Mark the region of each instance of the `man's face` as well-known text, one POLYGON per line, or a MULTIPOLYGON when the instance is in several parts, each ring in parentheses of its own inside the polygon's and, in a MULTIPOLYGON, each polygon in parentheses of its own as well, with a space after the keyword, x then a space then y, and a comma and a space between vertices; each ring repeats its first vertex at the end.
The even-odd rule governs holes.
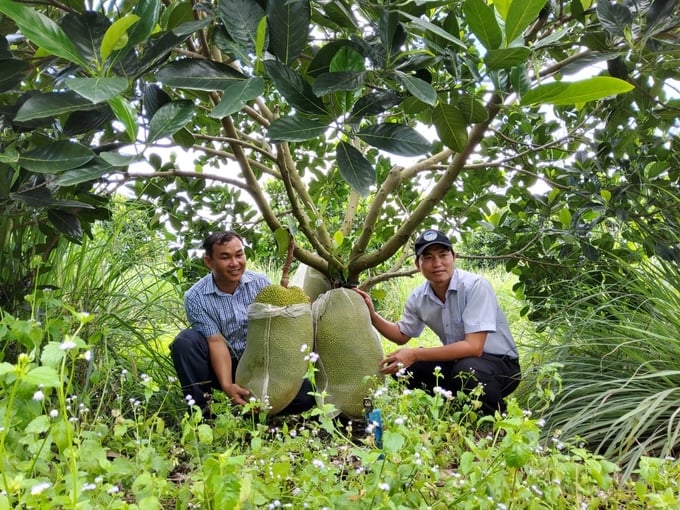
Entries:
POLYGON ((204 258, 205 263, 212 271, 214 277, 218 284, 235 287, 238 283, 246 268, 246 258, 243 244, 237 237, 225 243, 213 245, 211 256, 206 255, 204 258))
POLYGON ((453 274, 455 265, 455 257, 451 250, 442 245, 434 244, 425 249, 421 256, 416 259, 416 265, 426 279, 434 284, 448 284, 453 274))

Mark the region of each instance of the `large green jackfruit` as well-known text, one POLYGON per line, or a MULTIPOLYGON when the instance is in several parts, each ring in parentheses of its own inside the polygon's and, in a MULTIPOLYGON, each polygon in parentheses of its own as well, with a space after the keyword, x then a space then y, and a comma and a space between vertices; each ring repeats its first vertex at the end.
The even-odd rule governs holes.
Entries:
POLYGON ((340 412, 351 418, 360 418, 363 413, 363 399, 370 394, 374 383, 383 379, 379 371, 383 353, 380 337, 371 322, 368 308, 360 295, 350 289, 338 288, 323 293, 312 303, 312 311, 314 320, 315 350, 319 357, 316 376, 317 394, 317 405, 321 407, 323 403, 330 403, 340 412))
POLYGON ((300 264, 293 274, 290 279, 290 284, 302 288, 309 297, 312 302, 321 294, 331 289, 332 285, 328 278, 321 272, 305 264, 300 264))
POLYGON ((309 300, 302 289, 292 287, 287 289, 279 285, 270 285, 261 291, 249 308, 246 348, 237 366, 235 377, 236 384, 249 390, 252 396, 268 403, 267 413, 273 416, 286 408, 293 400, 301 388, 307 369, 306 353, 302 351, 305 344, 311 347, 313 343, 313 324, 309 300))

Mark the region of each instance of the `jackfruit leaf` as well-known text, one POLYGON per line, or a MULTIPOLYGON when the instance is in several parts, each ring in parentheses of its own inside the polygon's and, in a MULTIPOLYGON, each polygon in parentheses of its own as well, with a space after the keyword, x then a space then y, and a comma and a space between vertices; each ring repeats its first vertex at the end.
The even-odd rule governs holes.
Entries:
POLYGON ((135 77, 139 77, 153 70, 155 66, 165 59, 170 52, 188 38, 188 35, 177 35, 171 32, 167 32, 151 43, 142 56, 134 69, 130 70, 129 75, 135 77))
POLYGON ((128 86, 128 81, 124 78, 111 77, 109 78, 95 77, 97 78, 67 78, 64 83, 72 90, 93 103, 99 103, 107 100, 120 94, 126 90, 128 86))
POLYGON ((148 145, 159 139, 172 135, 181 129, 190 121, 194 114, 194 107, 192 101, 188 100, 178 100, 166 104, 159 108, 150 121, 146 143, 148 145))
POLYGON ((93 11, 87 11, 78 13, 74 12, 65 14, 59 22, 60 26, 64 32, 69 38, 79 53, 86 61, 91 62, 99 60, 99 55, 98 51, 104 34, 111 24, 111 20, 102 13, 93 11))
POLYGON ((25 122, 30 120, 56 116, 94 106, 90 101, 74 92, 69 91, 67 92, 53 92, 33 95, 22 104, 17 113, 14 119, 15 122, 25 122))
POLYGON ((365 73, 361 72, 342 71, 340 72, 330 72, 319 75, 314 81, 312 87, 313 93, 317 96, 321 96, 330 92, 339 91, 353 91, 358 89, 364 84, 365 73))
POLYGON ((180 24, 172 29, 172 33, 179 36, 185 36, 190 35, 197 31, 202 29, 210 25, 213 20, 209 17, 199 20, 186 21, 180 24))
POLYGON ((171 97, 158 86, 159 85, 151 84, 145 88, 143 98, 143 103, 146 113, 149 118, 153 116, 160 107, 167 103, 171 102, 171 97))
POLYGON ((128 46, 134 46, 141 42, 146 41, 153 32, 155 24, 157 22, 161 4, 160 0, 139 0, 133 9, 133 13, 139 17, 139 21, 131 27, 128 33, 128 46))
POLYGON ((511 47, 513 48, 495 49, 488 50, 484 58, 485 65, 488 71, 493 71, 501 69, 509 69, 515 66, 526 63, 531 52, 528 47, 511 47))
POLYGON ((437 94, 435 89, 429 84, 423 80, 415 77, 410 76, 400 71, 394 71, 397 78, 402 84, 414 97, 427 104, 434 106, 437 100, 437 94))
POLYGON ((138 131, 139 127, 138 123, 136 110, 128 100, 121 96, 117 96, 108 100, 108 104, 116 117, 124 126, 130 141, 132 142, 136 141, 138 131))
POLYGON ((468 46, 458 38, 441 27, 405 12, 401 12, 402 15, 411 20, 412 25, 417 28, 424 31, 429 32, 455 44, 466 51, 468 50, 468 46))
POLYGON ((401 95, 397 91, 391 90, 386 90, 382 91, 377 91, 369 93, 361 97, 354 105, 349 120, 350 123, 358 121, 365 116, 372 115, 376 115, 384 112, 390 108, 401 103, 402 99, 401 95))
POLYGON ((49 209, 47 212, 47 218, 58 231, 75 240, 79 240, 82 239, 82 228, 78 217, 74 214, 61 210, 49 209))
POLYGON ((321 99, 314 94, 311 87, 304 78, 291 68, 275 60, 266 60, 264 63, 267 74, 272 80, 275 86, 291 106, 302 112, 314 115, 326 115, 327 112, 321 99))
POLYGON ((122 17, 113 22, 104 35, 100 47, 100 54, 102 63, 106 61, 113 51, 119 50, 125 47, 128 41, 128 34, 127 32, 130 27, 139 21, 139 17, 134 14, 129 14, 122 17))
POLYGON ((59 25, 46 16, 29 7, 17 2, 0 1, 0 11, 15 22, 24 36, 49 54, 59 57, 86 68, 88 67, 87 61, 83 58, 69 38, 59 25))
POLYGON ((282 258, 286 257, 290 241, 290 235, 288 230, 284 228, 277 228, 274 233, 274 237, 277 245, 277 249, 278 257, 282 258))
POLYGON ((92 110, 80 110, 71 112, 63 126, 63 133, 68 137, 75 136, 97 130, 113 119, 114 115, 108 104, 103 104, 92 110))
POLYGON ((567 208, 564 208, 560 210, 559 215, 560 221, 563 227, 566 228, 571 224, 572 216, 570 212, 567 208))
POLYGON ((66 140, 61 140, 46 144, 38 147, 22 154, 19 159, 20 166, 32 172, 38 173, 55 174, 84 165, 95 157, 95 153, 88 147, 79 143, 66 140))
POLYGON ((470 29, 484 47, 488 49, 494 49, 499 48, 502 42, 502 33, 496 19, 493 7, 489 6, 484 0, 465 0, 463 7, 463 12, 470 28, 470 29))
POLYGON ((36 386, 51 387, 57 387, 61 384, 58 372, 54 368, 45 366, 40 366, 32 368, 23 378, 23 381, 36 386))
POLYGON ((126 168, 118 165, 114 166, 103 160, 95 159, 92 164, 82 167, 66 171, 60 174, 56 180, 57 185, 66 187, 76 185, 85 182, 93 181, 107 174, 117 171, 121 171, 126 168))
POLYGON ((460 97, 457 101, 456 105, 463 116, 466 124, 471 124, 483 122, 488 119, 488 113, 483 104, 474 97, 466 94, 460 97))
POLYGON ((365 142, 379 149, 401 156, 417 156, 429 152, 432 146, 430 142, 414 129, 406 125, 395 123, 382 123, 368 126, 357 133, 357 136, 365 142))
POLYGON ((306 45, 311 27, 311 12, 309 0, 300 0, 284 2, 267 2, 266 13, 268 20, 274 21, 269 24, 270 49, 282 62, 289 64, 301 54, 306 45))
POLYGON ((328 128, 327 124, 311 119, 293 115, 294 116, 281 117, 273 121, 270 125, 267 131, 267 135, 273 142, 284 141, 303 141, 323 136, 325 132, 328 128))
POLYGON ((596 14, 606 32, 613 36, 617 36, 624 37, 626 28, 631 26, 633 18, 631 10, 622 4, 611 3, 607 0, 604 0, 596 4, 596 14))
POLYGON ((256 2, 248 0, 221 0, 219 4, 219 16, 227 32, 235 42, 247 51, 253 52, 255 48, 255 42, 259 22, 265 15, 264 9, 256 2))
POLYGON ((42 186, 41 188, 34 188, 10 194, 12 198, 18 199, 28 206, 38 209, 40 208, 47 207, 55 202, 51 192, 42 186))
POLYGON ((172 139, 174 143, 186 149, 187 149, 193 146, 195 142, 195 138, 189 129, 185 127, 172 134, 172 139))
POLYGON ((524 31, 536 18, 548 0, 512 0, 511 7, 507 14, 505 27, 506 33, 506 44, 509 45, 517 38, 521 36, 524 31))
POLYGON ((504 21, 506 20, 510 5, 512 0, 494 0, 493 5, 494 3, 495 9, 504 21))
POLYGON ((166 86, 193 90, 214 91, 223 90, 237 80, 245 80, 246 76, 226 64, 209 60, 188 58, 180 60, 173 61, 162 67, 156 74, 156 78, 166 86))
POLYGON ((111 166, 118 167, 126 167, 133 163, 142 159, 141 157, 135 154, 121 154, 117 152, 105 151, 98 154, 102 161, 111 166))
POLYGON ((518 65, 513 68, 510 73, 510 78, 512 86, 516 93, 521 97, 530 89, 531 83, 531 78, 528 73, 525 65, 518 65))
POLYGON ((264 93, 264 80, 260 77, 256 77, 244 80, 234 80, 224 89, 220 103, 211 111, 210 117, 217 118, 221 118, 232 114, 240 110, 245 106, 247 102, 256 98, 264 93))
POLYGON ((343 177, 354 190, 362 196, 368 195, 371 186, 375 184, 376 180, 376 171, 368 160, 362 155, 360 151, 348 143, 341 140, 336 147, 336 160, 340 172, 343 177))
POLYGON ((456 152, 461 152, 467 143, 467 125, 463 116, 460 110, 452 105, 440 103, 433 111, 432 118, 434 124, 441 141, 452 150, 456 152))
POLYGON ((551 104, 556 105, 570 105, 583 103, 627 92, 633 89, 633 85, 620 79, 606 76, 600 76, 576 82, 557 82, 541 85, 527 92, 521 99, 521 105, 551 104))
POLYGON ((356 53, 360 53, 361 49, 357 43, 349 40, 334 40, 320 48, 308 66, 307 75, 314 77, 330 71, 331 64, 339 51, 344 48, 349 48, 356 53))
POLYGON ((649 30, 656 22, 665 20, 669 16, 672 14, 676 4, 676 0, 653 0, 647 12, 647 30, 649 30))
POLYGON ((24 76, 24 72, 28 66, 28 63, 23 60, 10 58, 0 60, 0 68, 4 69, 0 77, 0 92, 4 92, 11 89, 19 83, 20 83, 24 76))
POLYGON ((333 235, 333 240, 334 246, 336 249, 341 247, 343 242, 344 242, 345 237, 341 230, 337 230, 333 235))

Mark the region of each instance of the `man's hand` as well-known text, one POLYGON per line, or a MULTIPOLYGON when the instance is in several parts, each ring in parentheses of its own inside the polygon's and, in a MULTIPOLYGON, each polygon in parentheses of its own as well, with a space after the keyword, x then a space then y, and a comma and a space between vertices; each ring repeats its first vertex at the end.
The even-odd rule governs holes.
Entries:
POLYGON ((233 403, 239 405, 246 405, 247 403, 246 398, 249 397, 250 393, 247 389, 243 388, 238 385, 234 383, 228 386, 223 389, 224 391, 233 403))
POLYGON ((417 361, 417 349, 408 348, 404 348, 393 352, 383 359, 381 363, 382 366, 381 373, 386 374, 396 374, 399 370, 407 368, 417 361))

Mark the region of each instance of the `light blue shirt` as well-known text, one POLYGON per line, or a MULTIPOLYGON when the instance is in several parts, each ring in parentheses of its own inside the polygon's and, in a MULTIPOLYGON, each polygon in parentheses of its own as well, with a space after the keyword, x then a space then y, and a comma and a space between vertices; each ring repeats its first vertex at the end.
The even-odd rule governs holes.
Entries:
POLYGON ((185 310, 191 328, 207 337, 220 333, 224 336, 230 349, 236 357, 240 358, 246 348, 248 309, 261 289, 270 284, 268 278, 261 274, 246 270, 233 294, 223 292, 216 286, 211 273, 205 276, 190 288, 185 295, 185 310))
POLYGON ((495 293, 490 283, 484 277, 456 268, 448 286, 445 304, 437 297, 427 281, 418 287, 408 296, 402 318, 397 323, 401 332, 411 338, 420 336, 426 325, 433 330, 440 340, 445 345, 463 340, 466 333, 488 332, 484 348, 484 353, 509 356, 518 359, 518 352, 506 317, 500 307, 495 293))

